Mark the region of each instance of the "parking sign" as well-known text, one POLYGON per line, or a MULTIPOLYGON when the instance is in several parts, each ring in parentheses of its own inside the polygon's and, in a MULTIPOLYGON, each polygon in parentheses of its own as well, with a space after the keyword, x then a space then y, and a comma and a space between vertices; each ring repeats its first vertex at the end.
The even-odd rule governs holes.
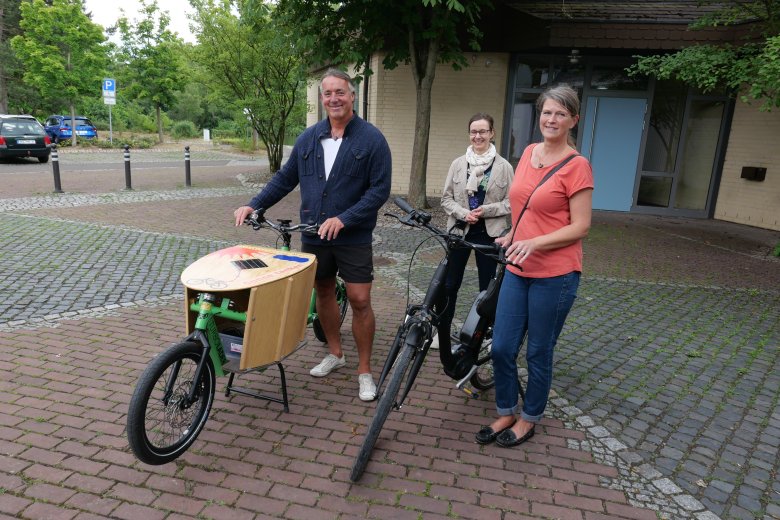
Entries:
POLYGON ((116 98, 116 83, 114 79, 104 79, 102 85, 103 98, 116 98))

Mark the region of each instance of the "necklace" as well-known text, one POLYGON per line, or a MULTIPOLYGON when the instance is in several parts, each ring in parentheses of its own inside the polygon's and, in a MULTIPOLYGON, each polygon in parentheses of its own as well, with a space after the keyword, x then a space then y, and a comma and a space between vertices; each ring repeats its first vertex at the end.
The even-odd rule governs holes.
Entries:
POLYGON ((537 168, 543 168, 544 166, 544 165, 541 158, 541 152, 538 152, 537 155, 537 161, 538 165, 537 168))

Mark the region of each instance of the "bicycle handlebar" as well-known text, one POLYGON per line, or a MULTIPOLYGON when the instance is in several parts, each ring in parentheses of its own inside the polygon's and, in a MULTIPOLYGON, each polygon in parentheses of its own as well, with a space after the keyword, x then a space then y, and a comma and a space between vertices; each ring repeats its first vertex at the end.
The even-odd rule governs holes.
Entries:
POLYGON ((290 220, 279 220, 275 221, 269 220, 264 217, 264 209, 254 210, 249 216, 244 219, 244 224, 252 226, 256 230, 263 228, 269 228, 281 233, 287 233, 297 231, 307 234, 316 234, 319 226, 315 224, 303 224, 303 223, 292 225, 290 220))
POLYGON ((431 217, 429 213, 415 209, 404 199, 400 197, 394 197, 393 202, 409 216, 401 217, 388 212, 386 215, 395 217, 402 223, 411 227, 424 228, 433 235, 469 248, 491 257, 500 263, 506 264, 504 249, 496 243, 487 245, 468 242, 465 237, 441 230, 430 223, 431 217))

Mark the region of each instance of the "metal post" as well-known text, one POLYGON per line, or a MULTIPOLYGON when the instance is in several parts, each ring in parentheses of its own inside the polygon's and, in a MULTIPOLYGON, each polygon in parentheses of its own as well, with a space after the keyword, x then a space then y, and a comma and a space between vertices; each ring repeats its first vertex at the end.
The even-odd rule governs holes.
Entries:
POLYGON ((125 173, 125 177, 126 185, 125 190, 132 190, 131 181, 130 151, 129 150, 130 146, 126 144, 124 147, 124 157, 125 173))
POLYGON ((51 156, 53 172, 54 180, 54 193, 62 193, 60 175, 59 162, 57 148, 57 144, 51 144, 51 156))
POLYGON ((191 187, 191 177, 190 154, 190 147, 185 145, 185 152, 184 156, 185 164, 185 183, 186 187, 191 187))

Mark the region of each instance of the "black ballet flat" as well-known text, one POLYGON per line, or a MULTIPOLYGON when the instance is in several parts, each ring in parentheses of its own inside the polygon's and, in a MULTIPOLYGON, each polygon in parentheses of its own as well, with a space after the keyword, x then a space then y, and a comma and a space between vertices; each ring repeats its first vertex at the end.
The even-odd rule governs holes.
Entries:
POLYGON ((521 444, 532 438, 535 433, 535 425, 525 434, 522 437, 518 438, 514 432, 508 428, 499 433, 495 438, 496 443, 500 446, 505 447, 513 447, 521 444))
POLYGON ((510 425, 503 429, 497 432, 493 430, 490 426, 485 426, 476 434, 475 439, 477 443, 482 445, 489 444, 496 441, 497 437, 510 428, 514 425, 516 421, 513 421, 510 425))

